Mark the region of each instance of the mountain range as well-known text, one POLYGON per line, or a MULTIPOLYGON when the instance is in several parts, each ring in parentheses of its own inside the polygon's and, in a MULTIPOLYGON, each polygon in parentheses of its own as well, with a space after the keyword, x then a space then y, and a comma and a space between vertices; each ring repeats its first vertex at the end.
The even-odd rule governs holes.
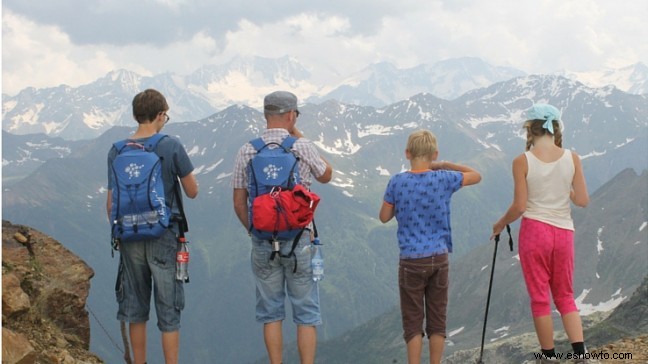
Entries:
MULTIPOLYGON (((496 83, 528 75, 523 71, 509 67, 493 66, 478 58, 463 57, 407 68, 400 68, 385 62, 369 65, 365 69, 324 82, 313 79, 307 67, 292 56, 274 59, 255 57, 237 57, 222 65, 206 65, 187 75, 167 73, 150 76, 143 76, 127 70, 116 70, 91 83, 77 87, 62 85, 44 89, 27 88, 14 95, 2 95, 2 130, 17 134, 42 133, 70 140, 95 138, 113 126, 132 126, 130 103, 135 92, 147 88, 156 88, 166 95, 170 104, 169 114, 174 122, 199 120, 233 105, 244 105, 259 109, 264 95, 277 89, 293 90, 305 103, 321 103, 332 99, 345 104, 382 107, 404 100, 421 93, 428 93, 445 100, 454 100, 469 91, 486 87, 496 83)), ((635 94, 645 94, 647 89, 648 67, 642 62, 622 68, 583 73, 579 72, 560 71, 556 74, 596 88, 612 85, 625 92, 635 94)))
MULTIPOLYGON (((648 166, 648 96, 627 93, 612 86, 593 88, 560 75, 534 75, 513 78, 467 92, 449 101, 424 92, 381 107, 354 105, 332 100, 302 105, 298 126, 319 147, 335 169, 332 183, 313 187, 322 198, 316 219, 325 251, 326 275, 321 287, 325 323, 318 332, 322 343, 392 311, 397 304, 395 223, 380 225, 377 214, 389 176, 409 167, 403 152, 409 132, 426 127, 439 137, 440 158, 470 165, 482 172, 483 182, 458 193, 452 203, 453 238, 456 244, 452 277, 459 290, 453 293, 451 339, 456 348, 474 346, 474 334, 481 323, 491 245, 487 242, 491 225, 507 207, 512 196, 511 159, 524 150, 523 113, 533 102, 549 102, 563 111, 565 147, 580 153, 590 191, 616 191, 587 209, 575 213, 580 254, 597 263, 576 268, 580 303, 595 310, 612 307, 630 295, 645 274, 646 240, 646 194, 645 171, 648 166), (623 183, 608 184, 619 173, 623 183)), ((232 210, 229 179, 237 149, 265 127, 262 114, 251 106, 233 105, 199 120, 182 122, 172 119, 163 132, 179 136, 193 160, 201 190, 198 199, 185 202, 190 225, 191 283, 187 287, 187 308, 183 316, 183 354, 187 362, 209 362, 210 358, 222 358, 223 362, 251 363, 264 355, 261 330, 253 318, 254 288, 249 266, 249 243, 232 210)), ((87 262, 96 273, 88 302, 98 321, 92 323, 91 349, 110 363, 121 359, 109 344, 108 334, 118 337, 113 290, 117 260, 110 257, 108 226, 105 215, 106 156, 111 143, 132 133, 133 127, 115 126, 90 139, 77 137, 72 141, 43 134, 21 135, 3 131, 3 218, 19 224, 28 224, 60 241, 87 262)), ((511 285, 493 287, 510 311, 494 311, 489 321, 498 331, 489 335, 502 335, 529 330, 524 292, 511 269, 519 263, 502 247, 496 273, 511 285)), ((399 329, 392 328, 388 336, 399 347, 399 329)), ((294 331, 286 324, 286 344, 294 340, 294 331)), ((106 88, 105 95, 129 93, 106 88)), ((152 339, 157 336, 155 325, 149 325, 152 339)))

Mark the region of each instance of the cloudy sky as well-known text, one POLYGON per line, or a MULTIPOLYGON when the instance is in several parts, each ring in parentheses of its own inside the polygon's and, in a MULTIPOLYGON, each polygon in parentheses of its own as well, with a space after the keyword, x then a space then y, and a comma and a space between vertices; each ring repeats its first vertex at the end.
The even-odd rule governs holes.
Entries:
POLYGON ((529 73, 548 73, 561 70, 578 72, 598 71, 607 67, 618 68, 639 62, 648 63, 648 2, 641 0, 406 0, 393 1, 373 0, 219 0, 2 0, 2 92, 12 95, 27 87, 77 86, 91 82, 112 70, 124 68, 147 76, 168 72, 186 75, 205 64, 224 64, 235 56, 294 57, 312 72, 314 81, 347 76, 374 62, 388 61, 402 68, 464 56, 479 57, 493 65, 515 67, 529 73))

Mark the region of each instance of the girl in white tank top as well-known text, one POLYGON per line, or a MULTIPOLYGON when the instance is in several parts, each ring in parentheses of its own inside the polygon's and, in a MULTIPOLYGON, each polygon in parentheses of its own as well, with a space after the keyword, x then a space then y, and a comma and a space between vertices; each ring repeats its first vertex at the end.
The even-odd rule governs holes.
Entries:
MULTIPOLYGON (((560 127, 560 112, 555 107, 545 104, 535 104, 527 113, 527 120, 524 125, 527 132, 526 152, 516 157, 513 162, 514 198, 508 210, 493 226, 491 239, 500 234, 504 227, 521 217, 519 248, 521 265, 530 298, 535 329, 543 355, 541 363, 558 363, 555 354, 549 292, 561 314, 564 327, 575 354, 584 356, 585 348, 581 320, 573 296, 573 225, 570 202, 580 207, 585 207, 590 202, 579 156, 575 153, 562 148, 562 133, 560 127)), ((575 362, 586 363, 586 358, 575 362)))

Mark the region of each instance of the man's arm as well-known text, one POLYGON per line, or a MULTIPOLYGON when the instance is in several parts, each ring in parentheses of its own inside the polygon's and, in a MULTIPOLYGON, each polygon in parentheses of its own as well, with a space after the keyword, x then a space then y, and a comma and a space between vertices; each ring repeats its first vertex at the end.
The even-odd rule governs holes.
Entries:
POLYGON ((197 196, 198 192, 198 186, 197 181, 193 173, 190 173, 184 177, 183 176, 180 180, 181 183, 186 196, 189 198, 193 199, 197 196))
POLYGON ((323 160, 326 165, 326 168, 324 172, 321 176, 317 177, 316 178, 317 181, 321 183, 329 183, 332 178, 332 168, 328 161, 326 161, 323 157, 319 157, 323 160))
MULTIPOLYGON (((320 156, 321 160, 326 164, 326 168, 324 172, 321 176, 315 178, 317 181, 324 184, 329 182, 332 178, 332 168, 329 162, 324 159, 324 158, 320 156)), ((290 135, 295 137, 298 138, 302 138, 304 137, 300 130, 295 126, 293 129, 289 130, 290 135)))
POLYGON ((110 223, 112 204, 112 190, 108 190, 107 193, 107 199, 106 208, 108 220, 110 223))
POLYGON ((233 204, 235 212, 238 218, 244 227, 249 231, 248 208, 247 204, 248 194, 247 189, 233 188, 233 204))

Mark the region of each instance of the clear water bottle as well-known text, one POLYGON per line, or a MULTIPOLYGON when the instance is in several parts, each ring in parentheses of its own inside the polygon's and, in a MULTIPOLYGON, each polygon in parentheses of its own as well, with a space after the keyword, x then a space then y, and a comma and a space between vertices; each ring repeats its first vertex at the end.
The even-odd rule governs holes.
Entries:
POLYGON ((322 251, 322 246, 318 238, 315 238, 312 244, 312 250, 313 248, 311 263, 313 280, 317 282, 323 279, 324 275, 324 263, 322 251))
POLYGON ((188 283, 189 281, 188 264, 189 266, 189 254, 188 243, 184 237, 180 237, 179 242, 180 246, 176 258, 176 279, 183 282, 188 283))
POLYGON ((140 226, 144 226, 149 224, 153 224, 157 223, 160 217, 156 210, 150 210, 152 211, 147 211, 135 214, 130 214, 123 216, 123 225, 133 226, 135 225, 140 226))

